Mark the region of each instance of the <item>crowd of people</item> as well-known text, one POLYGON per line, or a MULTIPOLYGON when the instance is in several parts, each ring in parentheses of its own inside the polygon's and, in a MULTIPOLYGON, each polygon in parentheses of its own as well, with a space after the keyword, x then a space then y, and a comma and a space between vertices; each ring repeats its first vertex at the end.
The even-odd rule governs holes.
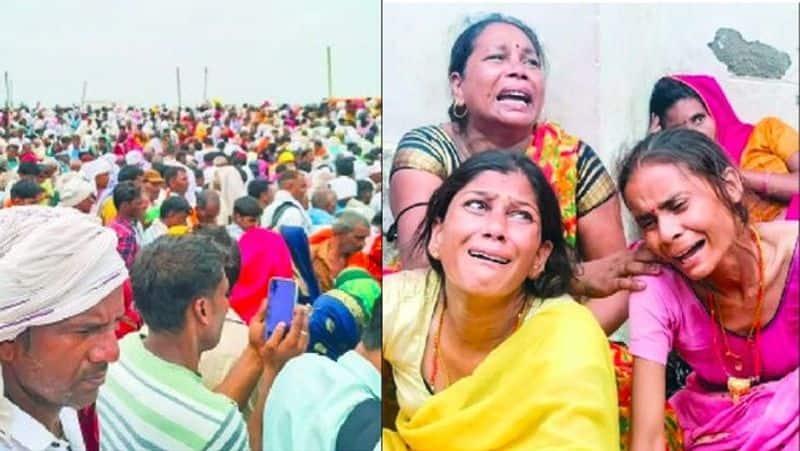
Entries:
POLYGON ((447 74, 453 98, 446 123, 415 128, 403 136, 391 162, 389 199, 395 222, 386 234, 399 252, 399 263, 381 266, 381 99, 333 99, 312 106, 206 104, 196 108, 76 107, 17 107, 0 115, 0 348, 4 397, 0 401, 0 449, 227 449, 324 450, 425 449, 780 450, 800 447, 800 252, 798 245, 800 146, 796 129, 774 117, 751 124, 741 121, 714 77, 700 74, 676 74, 657 79, 649 98, 650 129, 622 156, 614 178, 590 145, 541 115, 546 89, 544 47, 530 26, 513 17, 493 13, 470 23, 453 43, 447 74), (270 284, 277 279, 291 279, 299 290, 291 319, 269 330, 270 284), (628 242, 623 232, 622 205, 632 213, 640 240, 628 242), (627 321, 631 339, 624 344, 608 337, 627 321))
POLYGON ((381 277, 381 100, 369 99, 332 99, 309 105, 224 105, 218 102, 189 108, 108 106, 36 107, 21 106, 0 112, 0 322, 4 396, 0 408, 0 449, 331 449, 380 449, 380 365, 381 277), (291 279, 299 289, 292 318, 266 333, 271 280, 291 279), (307 415, 318 415, 324 422, 306 422, 307 415))
POLYGON ((800 446, 798 251, 798 196, 800 192, 800 144, 796 128, 772 117, 751 125, 740 120, 715 79, 707 75, 669 75, 656 81, 650 99, 650 130, 622 156, 616 181, 590 146, 555 123, 540 117, 548 83, 544 48, 534 30, 517 18, 491 13, 470 22, 452 44, 447 74, 452 96, 447 123, 417 127, 404 134, 394 154, 389 177, 389 196, 394 222, 387 234, 400 256, 384 282, 383 400, 384 448, 393 449, 785 450, 800 446), (623 232, 622 201, 635 218, 641 240, 627 243, 623 232), (607 339, 627 320, 631 331, 628 344, 607 339))

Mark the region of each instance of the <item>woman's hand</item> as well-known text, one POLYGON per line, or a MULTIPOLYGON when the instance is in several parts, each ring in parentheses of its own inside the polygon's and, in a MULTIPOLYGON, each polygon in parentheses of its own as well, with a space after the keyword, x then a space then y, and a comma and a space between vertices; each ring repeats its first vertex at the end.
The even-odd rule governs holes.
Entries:
POLYGON ((651 114, 651 120, 648 129, 648 134, 653 134, 661 131, 662 129, 659 118, 656 114, 652 113, 651 114))
POLYGON ((570 293, 575 296, 594 298, 601 298, 609 296, 621 290, 640 291, 644 289, 646 285, 633 277, 641 275, 655 275, 660 273, 661 268, 657 257, 641 245, 638 249, 620 251, 608 256, 579 264, 570 287, 570 293))

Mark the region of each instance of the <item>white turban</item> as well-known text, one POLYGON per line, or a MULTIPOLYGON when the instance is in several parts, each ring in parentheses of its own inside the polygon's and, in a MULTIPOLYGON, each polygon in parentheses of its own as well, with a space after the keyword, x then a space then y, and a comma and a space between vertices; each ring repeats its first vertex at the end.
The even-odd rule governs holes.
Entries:
POLYGON ((94 222, 90 217, 71 208, 34 206, 19 206, 0 210, 0 341, 12 340, 29 327, 52 324, 79 314, 95 306, 129 277, 123 261, 117 252, 117 237, 113 231, 94 222))
POLYGON ((357 184, 355 180, 348 177, 340 176, 329 181, 329 186, 336 194, 338 200, 348 199, 357 196, 357 184))
POLYGON ((60 196, 59 206, 73 207, 84 200, 88 198, 91 194, 95 193, 95 188, 94 183, 90 182, 85 179, 78 173, 73 172, 64 175, 60 180, 60 185, 58 189, 60 196))
POLYGON ((96 176, 105 173, 111 174, 113 169, 112 164, 103 158, 100 158, 84 163, 81 168, 81 171, 88 180, 94 182, 96 176))

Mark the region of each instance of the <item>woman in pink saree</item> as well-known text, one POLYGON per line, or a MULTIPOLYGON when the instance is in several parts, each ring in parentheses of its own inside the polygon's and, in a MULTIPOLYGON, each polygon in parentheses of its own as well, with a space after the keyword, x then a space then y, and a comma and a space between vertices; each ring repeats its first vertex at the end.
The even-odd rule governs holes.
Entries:
POLYGON ((255 227, 243 233, 238 243, 241 257, 241 269, 238 279, 231 292, 230 305, 243 321, 248 323, 262 305, 268 293, 268 282, 273 277, 293 278, 291 254, 281 235, 266 229, 255 227))
POLYGON ((800 326, 798 231, 796 221, 776 221, 751 224, 743 202, 743 178, 716 143, 703 134, 693 130, 677 129, 652 134, 637 145, 622 161, 618 185, 642 232, 644 245, 666 265, 660 275, 642 277, 647 286, 644 291, 632 293, 629 306, 631 353, 634 357, 632 450, 663 449, 664 384, 667 355, 673 349, 693 368, 686 385, 669 399, 684 432, 684 447, 689 450, 725 450, 758 451, 798 449, 798 414, 800 410, 800 381, 798 377, 800 326))
POLYGON ((797 174, 800 169, 800 143, 797 130, 774 117, 764 118, 754 125, 742 122, 737 116, 717 81, 713 77, 705 75, 673 75, 659 79, 654 87, 650 99, 651 131, 679 127, 693 128, 716 140, 733 163, 740 168, 744 185, 753 193, 744 200, 753 222, 769 221, 776 219, 800 219, 800 179, 797 174))

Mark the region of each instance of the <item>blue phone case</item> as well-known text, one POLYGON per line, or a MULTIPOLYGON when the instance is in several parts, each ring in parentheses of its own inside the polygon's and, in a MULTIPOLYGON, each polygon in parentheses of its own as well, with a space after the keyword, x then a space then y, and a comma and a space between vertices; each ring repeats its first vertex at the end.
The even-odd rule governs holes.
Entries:
POLYGON ((268 338, 272 333, 280 322, 284 322, 288 329, 291 325, 294 307, 297 300, 297 285, 293 280, 274 278, 269 282, 269 301, 267 307, 266 318, 265 337, 268 338))

